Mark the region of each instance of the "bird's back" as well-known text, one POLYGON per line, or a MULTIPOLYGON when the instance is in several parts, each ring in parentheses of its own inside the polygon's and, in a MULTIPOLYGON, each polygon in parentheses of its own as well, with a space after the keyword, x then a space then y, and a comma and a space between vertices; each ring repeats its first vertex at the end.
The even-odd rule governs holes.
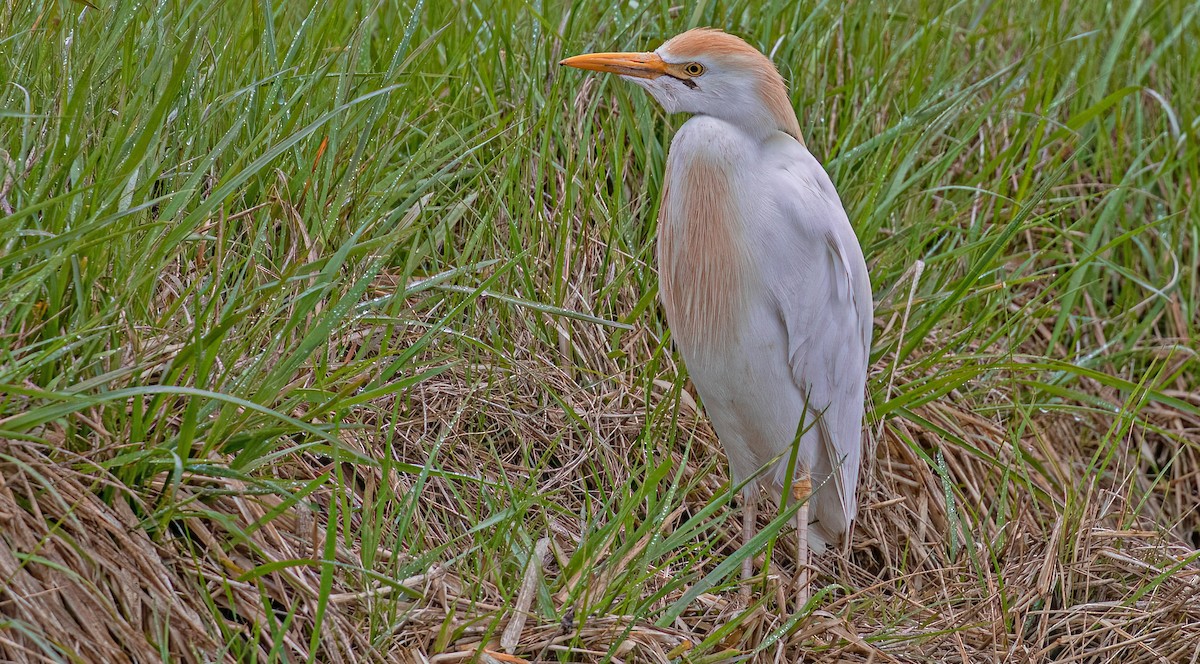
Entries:
POLYGON ((732 124, 707 116, 696 116, 685 123, 671 144, 659 221, 660 293, 673 335, 730 462, 735 482, 748 478, 773 459, 781 458, 759 481, 777 494, 784 484, 787 456, 801 417, 807 412, 807 430, 800 439, 799 464, 809 471, 816 489, 810 501, 815 535, 826 543, 845 532, 855 513, 867 355, 870 333, 870 288, 861 251, 826 173, 801 144, 783 133, 764 142, 750 139, 732 124))

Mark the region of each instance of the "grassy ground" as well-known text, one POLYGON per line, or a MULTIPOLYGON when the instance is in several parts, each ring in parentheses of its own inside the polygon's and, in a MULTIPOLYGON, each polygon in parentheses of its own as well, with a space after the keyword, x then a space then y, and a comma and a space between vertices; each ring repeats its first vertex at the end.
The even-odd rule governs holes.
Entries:
MULTIPOLYGON (((0 659, 24 661, 720 661, 743 655, 756 660, 1193 662, 1200 658, 1200 243, 1200 5, 1182 0, 1062 3, 646 1, 614 4, 533 0, 318 2, 0 0, 0 659), (869 260, 877 305, 864 502, 851 552, 819 560, 819 597, 800 613, 781 594, 793 563, 787 543, 743 552, 718 442, 702 416, 657 306, 652 236, 667 141, 677 124, 634 87, 557 68, 560 57, 589 50, 648 49, 693 24, 726 27, 768 51, 787 77, 808 143, 836 181, 869 260), (737 601, 737 568, 752 553, 770 570, 748 611, 737 601)), ((782 519, 763 514, 763 541, 785 532, 782 519)))

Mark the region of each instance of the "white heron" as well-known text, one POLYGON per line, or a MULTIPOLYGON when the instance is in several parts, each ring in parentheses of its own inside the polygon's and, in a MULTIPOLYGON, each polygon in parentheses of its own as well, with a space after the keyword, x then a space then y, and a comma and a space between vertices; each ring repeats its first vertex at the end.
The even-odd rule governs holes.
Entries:
MULTIPOLYGON (((779 498, 787 481, 788 454, 800 430, 792 497, 805 501, 797 513, 799 592, 806 599, 809 546, 815 554, 847 537, 856 514, 866 377, 872 329, 872 293, 864 255, 830 177, 806 147, 782 77, 768 58, 737 36, 702 27, 677 35, 652 52, 594 53, 566 58, 562 65, 615 74, 646 89, 667 112, 692 114, 670 142, 656 234, 661 298, 672 334, 729 460, 733 480, 741 483, 775 460, 743 493, 743 535, 747 543, 756 531, 755 505, 760 486, 779 498)), ((744 581, 753 574, 749 556, 741 569, 744 581)))

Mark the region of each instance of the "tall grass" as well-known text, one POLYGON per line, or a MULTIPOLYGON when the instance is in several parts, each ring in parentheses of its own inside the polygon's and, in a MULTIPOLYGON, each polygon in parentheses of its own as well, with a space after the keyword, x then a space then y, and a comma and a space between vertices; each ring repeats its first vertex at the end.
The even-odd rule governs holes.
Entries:
MULTIPOLYGON (((769 54, 789 81, 807 143, 833 176, 867 255, 877 301, 870 432, 880 454, 865 479, 866 508, 848 570, 823 562, 824 601, 874 647, 901 657, 948 647, 1004 660, 1014 650, 981 641, 954 614, 976 601, 1001 607, 986 623, 1045 661, 1101 647, 1087 635, 1065 642, 1040 611, 1101 601, 1075 565, 1092 558, 1077 547, 1092 530, 1153 533, 1160 557, 1117 579, 1129 607, 1159 611, 1141 597, 1179 597, 1168 581, 1197 563, 1162 551, 1200 548, 1200 366, 1196 352, 1200 312, 1200 107, 1200 6, 1181 0, 1120 3, 805 2, 561 3, 538 0, 225 3, 38 0, 0 4, 0 440, 0 460, 11 501, 0 503, 0 537, 12 554, 0 568, 0 653, 68 661, 141 651, 140 657, 335 660, 497 649, 539 540, 551 541, 518 650, 531 658, 645 659, 802 651, 837 657, 857 642, 801 629, 805 615, 776 606, 767 581, 757 614, 729 610, 736 568, 786 528, 786 514, 772 519, 750 549, 741 549, 718 445, 698 412, 655 300, 654 221, 668 139, 684 117, 667 117, 633 86, 557 69, 561 57, 590 50, 649 49, 688 26, 714 25, 740 34, 769 54), (172 576, 177 596, 147 598, 153 618, 132 618, 118 592, 122 557, 65 534, 107 510, 145 541, 145 569, 172 576), (49 575, 96 598, 93 615, 133 626, 105 641, 72 626, 72 614, 19 579, 49 575), (910 592, 940 606, 933 620, 895 596, 910 592), (1044 560, 1054 583, 1013 571, 1044 560), (181 624, 205 636, 190 646, 181 624)), ((1160 642, 1184 644, 1200 633, 1192 610, 1160 642)))

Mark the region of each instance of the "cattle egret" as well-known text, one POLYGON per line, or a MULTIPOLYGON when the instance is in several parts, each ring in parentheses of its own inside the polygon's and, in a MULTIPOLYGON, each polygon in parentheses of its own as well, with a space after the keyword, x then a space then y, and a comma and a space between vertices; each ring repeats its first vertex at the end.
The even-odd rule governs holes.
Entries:
MULTIPOLYGON (((728 458, 734 482, 742 482, 764 471, 743 490, 743 536, 748 543, 756 528, 755 503, 760 486, 779 498, 788 482, 787 469, 793 442, 798 440, 792 498, 804 501, 797 513, 798 585, 802 604, 807 597, 808 549, 821 554, 827 545, 847 538, 857 507, 856 489, 861 458, 865 384, 872 327, 872 293, 863 253, 831 179, 806 147, 783 79, 769 58, 739 38, 716 29, 692 29, 645 53, 593 53, 566 58, 561 65, 615 74, 646 89, 667 112, 692 114, 670 142, 656 234, 661 298, 671 332, 728 458)), ((750 557, 743 562, 742 580, 751 578, 750 557)))

